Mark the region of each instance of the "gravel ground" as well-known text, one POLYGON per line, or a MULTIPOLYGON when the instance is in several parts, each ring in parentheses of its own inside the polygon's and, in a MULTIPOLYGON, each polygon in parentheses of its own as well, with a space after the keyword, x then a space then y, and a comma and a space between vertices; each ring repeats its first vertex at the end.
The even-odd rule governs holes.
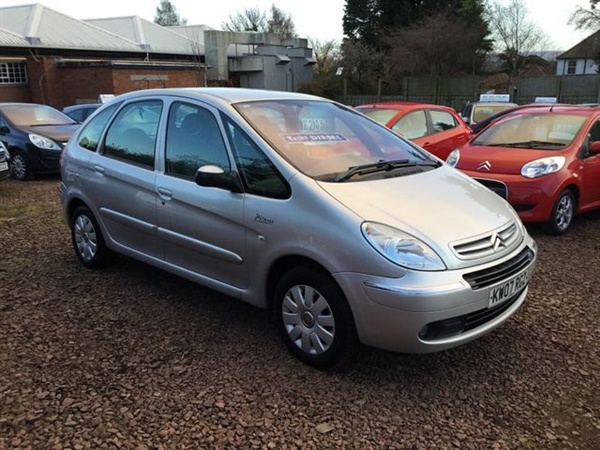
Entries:
POLYGON ((58 200, 58 179, 51 178, 22 183, 9 180, 0 184, 0 449, 63 449, 108 448, 131 449, 447 449, 598 449, 600 439, 600 345, 598 326, 600 307, 600 212, 581 216, 567 235, 558 238, 530 229, 540 247, 540 258, 525 306, 508 323, 480 340, 452 350, 432 355, 399 355, 366 348, 359 360, 344 372, 319 372, 295 360, 280 341, 269 314, 127 258, 118 258, 113 266, 101 271, 89 271, 76 262, 58 200))

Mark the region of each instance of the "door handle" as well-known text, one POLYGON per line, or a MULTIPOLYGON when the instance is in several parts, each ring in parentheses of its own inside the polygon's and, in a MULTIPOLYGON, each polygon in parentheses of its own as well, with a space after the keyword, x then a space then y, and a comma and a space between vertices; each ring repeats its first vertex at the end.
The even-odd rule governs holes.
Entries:
POLYGON ((105 173, 105 169, 103 167, 96 165, 93 168, 94 172, 95 172, 102 175, 105 173))
POLYGON ((169 190, 161 187, 157 188, 157 191, 164 205, 164 202, 170 200, 172 197, 172 191, 169 190))

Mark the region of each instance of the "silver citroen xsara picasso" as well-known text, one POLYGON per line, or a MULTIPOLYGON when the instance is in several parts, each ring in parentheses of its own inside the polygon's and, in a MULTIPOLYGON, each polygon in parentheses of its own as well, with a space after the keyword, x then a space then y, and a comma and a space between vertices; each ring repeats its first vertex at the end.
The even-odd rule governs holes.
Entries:
POLYGON ((292 353, 304 362, 324 369, 349 363, 362 344, 398 352, 424 353, 448 349, 478 338, 508 320, 524 302, 537 255, 536 245, 509 204, 497 195, 386 128, 347 107, 325 99, 301 94, 230 88, 181 88, 137 91, 119 96, 95 112, 71 139, 62 154, 60 196, 78 259, 90 269, 107 265, 115 251, 260 307, 272 309, 282 336, 292 353))

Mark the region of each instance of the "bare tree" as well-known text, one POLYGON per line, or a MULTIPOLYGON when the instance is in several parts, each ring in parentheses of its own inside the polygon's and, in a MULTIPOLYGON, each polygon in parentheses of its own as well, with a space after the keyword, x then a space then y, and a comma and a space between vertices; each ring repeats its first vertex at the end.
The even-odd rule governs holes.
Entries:
POLYGON ((232 15, 229 15, 229 21, 222 23, 222 27, 225 31, 238 32, 248 31, 259 32, 265 32, 267 24, 265 12, 256 7, 251 8, 247 8, 242 11, 239 11, 232 15))
POLYGON ((222 22, 222 27, 225 31, 240 32, 244 31, 276 33, 286 38, 296 37, 295 26, 290 15, 273 5, 268 13, 263 11, 256 7, 245 9, 229 16, 229 22, 222 22))
POLYGON ((341 55, 340 54, 340 48, 338 43, 334 40, 321 41, 317 39, 309 39, 309 44, 313 51, 316 62, 313 67, 314 73, 320 75, 329 75, 334 73, 339 64, 341 55))
POLYGON ((513 0, 506 6, 496 3, 492 4, 489 11, 490 17, 489 23, 497 46, 504 64, 504 69, 508 76, 510 86, 514 86, 520 76, 527 67, 530 57, 534 52, 542 50, 542 47, 548 43, 547 37, 536 24, 527 18, 528 12, 523 0, 513 0))
POLYGON ((384 52, 375 50, 359 42, 345 41, 341 47, 343 57, 341 63, 344 69, 344 73, 350 81, 360 88, 365 87, 372 89, 373 85, 379 80, 387 81, 390 77, 392 67, 388 57, 384 52))
POLYGON ((298 36, 295 30, 295 26, 291 17, 291 15, 284 12, 273 4, 271 7, 270 15, 267 19, 267 31, 273 33, 283 36, 285 38, 293 38, 298 36))
POLYGON ((157 24, 163 26, 168 26, 185 25, 187 22, 187 20, 180 17, 175 6, 168 0, 161 0, 159 5, 156 9, 156 15, 154 21, 157 24))
POLYGON ((579 30, 585 30, 596 31, 600 30, 600 10, 596 9, 600 0, 590 0, 590 9, 586 9, 578 5, 569 18, 568 23, 579 30))

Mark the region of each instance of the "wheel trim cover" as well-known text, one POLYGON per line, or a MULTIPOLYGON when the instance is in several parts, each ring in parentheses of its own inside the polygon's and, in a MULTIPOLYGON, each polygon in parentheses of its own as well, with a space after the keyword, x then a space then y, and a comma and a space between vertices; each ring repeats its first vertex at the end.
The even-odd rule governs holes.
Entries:
POLYGON ((560 198, 556 209, 555 222, 558 229, 562 231, 566 229, 570 224, 573 218, 574 206, 572 199, 567 195, 565 195, 560 198))
POLYGON ((77 251, 80 256, 84 261, 88 262, 92 260, 96 254, 98 241, 95 228, 89 217, 81 215, 76 218, 73 230, 75 243, 77 251))
POLYGON ((335 322, 332 310, 325 297, 312 287, 305 285, 295 285, 286 292, 282 305, 281 311, 284 327, 290 339, 300 351, 310 355, 322 355, 329 350, 335 339, 335 322))
POLYGON ((26 172, 26 162, 22 156, 18 154, 13 156, 11 163, 13 173, 17 179, 21 179, 25 176, 26 172))

